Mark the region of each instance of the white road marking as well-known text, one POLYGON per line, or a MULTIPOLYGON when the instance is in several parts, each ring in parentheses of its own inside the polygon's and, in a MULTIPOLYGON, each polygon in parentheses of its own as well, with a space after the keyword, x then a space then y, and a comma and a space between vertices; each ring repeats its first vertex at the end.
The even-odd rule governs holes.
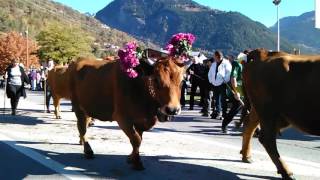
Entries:
POLYGON ((1 141, 6 144, 23 154, 27 156, 41 164, 50 169, 58 173, 64 177, 71 180, 75 180, 84 179, 88 180, 93 179, 87 176, 75 171, 71 171, 66 168, 66 166, 55 161, 46 156, 44 156, 37 152, 25 147, 21 146, 17 146, 15 141, 9 137, 1 133, 0 134, 0 141, 1 141))

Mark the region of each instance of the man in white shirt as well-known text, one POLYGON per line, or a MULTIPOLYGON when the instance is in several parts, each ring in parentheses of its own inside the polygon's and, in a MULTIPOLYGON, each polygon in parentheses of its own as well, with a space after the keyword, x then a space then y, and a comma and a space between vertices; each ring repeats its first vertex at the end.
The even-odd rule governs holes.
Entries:
POLYGON ((215 61, 212 64, 209 71, 208 76, 209 81, 213 86, 214 97, 215 103, 214 111, 212 112, 211 117, 213 119, 222 119, 221 114, 221 110, 222 112, 222 116, 225 117, 226 115, 227 108, 226 97, 226 83, 230 81, 230 76, 232 68, 230 61, 224 58, 222 52, 220 51, 215 51, 214 56, 215 61))

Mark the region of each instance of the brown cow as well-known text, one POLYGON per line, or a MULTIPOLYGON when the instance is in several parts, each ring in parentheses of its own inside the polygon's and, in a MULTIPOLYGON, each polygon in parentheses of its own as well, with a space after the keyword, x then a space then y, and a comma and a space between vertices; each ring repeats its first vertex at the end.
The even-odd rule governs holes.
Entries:
MULTIPOLYGON (((251 141, 254 134, 258 135, 260 130, 256 131, 258 127, 259 123, 259 121, 256 113, 254 107, 251 107, 247 96, 245 88, 244 90, 244 95, 245 95, 244 99, 245 105, 243 110, 248 111, 246 110, 250 110, 250 113, 246 116, 244 118, 244 131, 242 135, 243 136, 242 149, 240 152, 242 155, 242 161, 247 163, 251 163, 252 162, 251 155, 251 141)), ((264 61, 271 57, 274 57, 283 55, 287 55, 286 53, 282 52, 271 52, 265 49, 262 48, 251 51, 248 55, 247 57, 248 63, 249 63, 253 61, 264 61)))
POLYGON ((71 94, 69 85, 70 85, 69 79, 70 79, 68 68, 64 66, 57 66, 48 72, 48 81, 49 87, 51 91, 53 99, 53 103, 55 108, 55 115, 57 119, 61 119, 60 112, 60 101, 62 98, 70 100, 71 98, 71 94))
POLYGON ((84 153, 87 158, 93 158, 93 152, 86 137, 86 132, 90 116, 103 121, 117 121, 119 126, 129 138, 133 149, 132 153, 128 157, 128 163, 132 163, 134 169, 139 170, 145 169, 140 159, 139 149, 142 139, 143 132, 153 127, 157 120, 162 121, 168 121, 171 116, 179 114, 181 110, 179 101, 180 99, 180 84, 182 80, 184 70, 183 65, 176 59, 169 57, 165 58, 161 58, 152 66, 143 61, 136 68, 139 74, 137 78, 131 79, 121 70, 119 61, 114 61, 108 62, 82 58, 70 66, 72 75, 71 85, 72 93, 72 101, 77 119, 77 124, 80 135, 80 143, 84 143, 84 153))
POLYGON ((292 55, 284 53, 271 53, 261 50, 257 50, 252 53, 257 53, 253 61, 245 65, 243 75, 243 81, 252 109, 249 116, 250 118, 245 127, 243 148, 242 152, 244 160, 250 156, 250 141, 255 128, 260 122, 261 130, 259 140, 263 145, 280 173, 284 179, 292 179, 293 175, 280 157, 276 145, 276 137, 279 130, 290 125, 303 131, 315 135, 320 135, 320 120, 318 114, 318 103, 320 100, 319 94, 320 88, 320 82, 318 78, 320 77, 320 56, 306 56, 292 55))

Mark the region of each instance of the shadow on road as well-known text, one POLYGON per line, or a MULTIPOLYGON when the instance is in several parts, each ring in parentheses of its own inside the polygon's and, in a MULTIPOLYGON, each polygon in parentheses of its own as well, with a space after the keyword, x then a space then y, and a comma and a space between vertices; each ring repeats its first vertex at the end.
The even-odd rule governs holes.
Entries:
POLYGON ((282 133, 280 137, 279 135, 279 139, 291 140, 306 141, 319 141, 320 143, 320 138, 319 136, 315 136, 307 134, 305 134, 293 128, 288 128, 290 129, 287 129, 283 132, 282 133))
MULTIPOLYGON (((103 154, 96 154, 94 159, 85 159, 83 155, 79 153, 71 153, 67 152, 63 153, 42 150, 26 147, 24 145, 24 148, 40 153, 41 155, 49 157, 50 159, 60 163, 69 168, 77 169, 77 171, 94 178, 102 179, 106 178, 125 179, 180 179, 204 179, 202 180, 211 179, 222 179, 226 180, 231 179, 241 179, 238 175, 250 178, 275 179, 274 177, 245 174, 238 174, 214 167, 206 166, 205 165, 191 164, 192 163, 200 163, 205 164, 206 161, 223 161, 233 163, 239 163, 239 161, 223 159, 215 159, 199 158, 183 157, 161 156, 141 156, 143 162, 146 170, 142 171, 133 171, 126 162, 127 155, 103 154)), ((40 171, 19 171, 19 178, 23 179, 24 178, 31 175, 50 175, 46 169, 44 172, 40 171)), ((33 144, 39 142, 25 142, 21 141, 19 142, 15 142, 14 146, 22 146, 25 144, 33 144)), ((7 169, 13 168, 15 171, 16 167, 7 167, 7 169)), ((67 172, 71 172, 69 169, 67 172)))
POLYGON ((24 116, 23 114, 19 115, 13 116, 9 114, 1 114, 0 117, 0 124, 13 124, 28 125, 28 126, 40 124, 48 124, 44 121, 34 117, 24 116))

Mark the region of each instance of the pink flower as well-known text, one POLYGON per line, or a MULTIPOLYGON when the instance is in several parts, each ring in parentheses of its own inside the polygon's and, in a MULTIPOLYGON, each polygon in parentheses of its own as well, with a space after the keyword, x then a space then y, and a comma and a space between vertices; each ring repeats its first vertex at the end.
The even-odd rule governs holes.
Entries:
POLYGON ((125 45, 125 49, 121 49, 118 51, 118 55, 120 59, 120 64, 122 71, 126 73, 128 77, 132 78, 136 78, 138 75, 138 74, 133 68, 139 65, 140 64, 139 60, 136 55, 137 51, 136 53, 137 44, 134 42, 129 42, 125 45))
POLYGON ((178 33, 174 35, 173 35, 171 39, 165 48, 168 52, 169 50, 169 54, 173 56, 184 56, 183 58, 184 60, 187 56, 187 55, 191 49, 192 45, 196 39, 194 35, 190 33, 178 33))
POLYGON ((132 68, 128 68, 130 69, 127 69, 127 75, 131 78, 136 78, 138 75, 138 73, 134 70, 132 68))
POLYGON ((192 45, 194 43, 195 39, 196 39, 194 35, 190 33, 186 33, 188 34, 185 34, 185 38, 188 42, 188 43, 192 45))

